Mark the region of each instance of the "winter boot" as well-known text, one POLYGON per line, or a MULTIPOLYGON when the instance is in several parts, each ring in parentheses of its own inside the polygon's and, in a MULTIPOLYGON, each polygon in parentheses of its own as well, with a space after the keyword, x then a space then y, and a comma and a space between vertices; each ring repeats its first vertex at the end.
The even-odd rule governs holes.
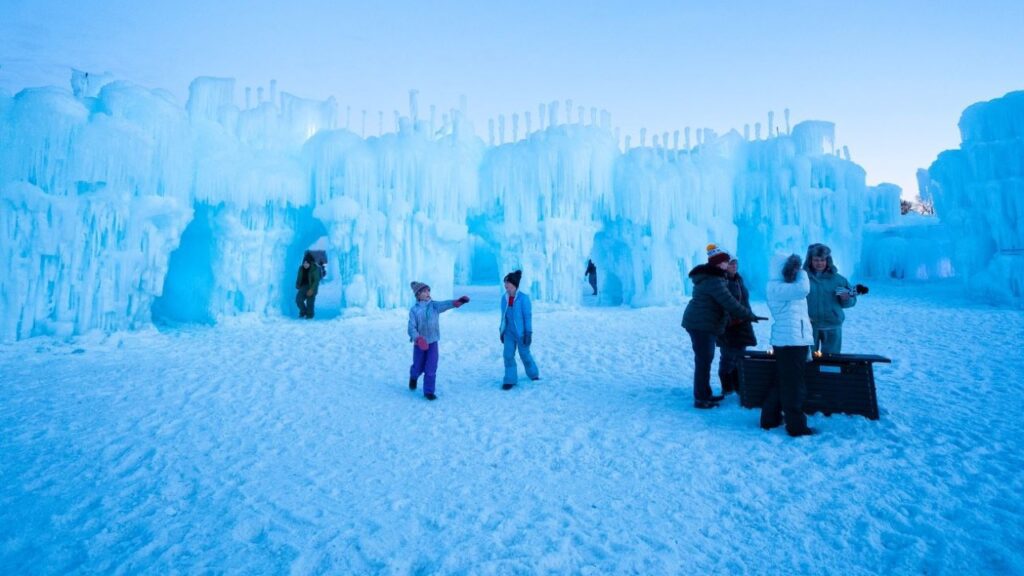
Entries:
POLYGON ((503 383, 501 389, 506 391, 511 390, 515 385, 516 384, 508 383, 503 383))
POLYGON ((412 390, 416 390, 417 388, 417 379, 415 378, 410 378, 409 383, 409 389, 412 390))
POLYGON ((695 400, 694 407, 698 409, 709 409, 718 407, 719 405, 717 401, 707 400, 695 400))
POLYGON ((432 393, 429 393, 424 395, 425 397, 428 401, 432 401, 437 399, 436 395, 432 393))
POLYGON ((712 395, 706 400, 711 402, 718 403, 724 400, 724 395, 712 395))

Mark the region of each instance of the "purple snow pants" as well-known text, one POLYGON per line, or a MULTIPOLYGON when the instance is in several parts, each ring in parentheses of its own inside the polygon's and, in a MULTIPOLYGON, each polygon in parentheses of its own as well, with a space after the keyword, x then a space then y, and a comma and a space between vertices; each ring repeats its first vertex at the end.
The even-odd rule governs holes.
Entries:
POLYGON ((410 368, 410 379, 417 379, 420 375, 425 373, 423 385, 423 390, 424 394, 433 394, 435 390, 436 371, 438 366, 439 356, 438 342, 430 343, 427 350, 422 350, 414 344, 413 347, 413 362, 410 368))

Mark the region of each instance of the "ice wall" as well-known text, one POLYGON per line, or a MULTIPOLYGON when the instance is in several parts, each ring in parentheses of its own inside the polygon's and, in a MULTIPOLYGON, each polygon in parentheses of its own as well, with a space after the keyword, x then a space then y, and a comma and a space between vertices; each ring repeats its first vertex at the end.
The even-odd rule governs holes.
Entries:
POLYGON ((0 255, 0 339, 11 340, 41 334, 71 334, 94 328, 117 330, 149 323, 151 302, 161 291, 168 258, 192 213, 189 195, 191 156, 183 140, 185 115, 161 95, 118 83, 105 85, 95 97, 75 98, 70 92, 56 89, 25 90, 0 106, 0 255))
POLYGON ((792 135, 783 135, 767 140, 755 140, 747 144, 735 187, 735 213, 733 219, 738 229, 738 251, 741 257, 741 269, 753 291, 759 293, 767 281, 766 256, 778 251, 792 252, 803 256, 811 243, 825 243, 831 247, 836 265, 845 276, 852 276, 861 260, 864 226, 871 224, 892 224, 899 216, 899 188, 894 186, 867 187, 865 171, 860 166, 835 154, 833 123, 818 121, 808 121, 793 126, 792 135))
POLYGON ((523 268, 523 287, 541 301, 577 305, 588 291, 582 275, 588 257, 598 264, 602 305, 651 305, 683 302, 689 268, 705 260, 704 246, 713 240, 739 256, 750 286, 759 291, 770 254, 779 247, 802 252, 811 241, 831 243, 844 270, 857 265, 864 226, 888 223, 898 211, 898 190, 865 187, 863 169, 835 153, 834 127, 828 122, 804 122, 764 140, 755 135, 696 130, 696 142, 663 133, 623 149, 606 113, 565 104, 541 105, 535 131, 530 113, 513 117, 510 127, 500 117, 493 145, 485 145, 465 119, 465 104, 444 114, 421 117, 415 91, 406 117, 395 112, 395 131, 368 137, 350 131, 351 111, 346 109, 343 129, 335 100, 313 101, 282 92, 246 89, 242 106, 234 80, 204 77, 193 81, 184 107, 164 93, 75 71, 70 89, 45 88, 0 98, 0 339, 130 328, 154 322, 213 322, 233 314, 294 315, 294 278, 303 250, 317 246, 331 258, 318 302, 318 317, 330 317, 346 310, 400 307, 411 302, 410 280, 429 282, 438 298, 450 295, 456 281, 498 285, 504 272, 523 268))
POLYGON ((962 140, 960 149, 942 152, 928 170, 928 191, 933 199, 936 213, 948 230, 948 237, 953 239, 954 265, 972 288, 987 296, 1024 302, 1024 91, 1010 92, 1001 98, 972 105, 963 112, 959 124, 962 140))
POLYGON ((474 212, 473 234, 498 255, 499 275, 493 280, 499 283, 504 274, 515 269, 525 270, 521 289, 529 290, 537 299, 565 303, 577 303, 581 292, 579 287, 586 258, 613 202, 613 167, 618 152, 614 140, 608 132, 593 126, 560 125, 535 133, 527 140, 490 149, 484 157, 480 172, 480 208, 474 212))

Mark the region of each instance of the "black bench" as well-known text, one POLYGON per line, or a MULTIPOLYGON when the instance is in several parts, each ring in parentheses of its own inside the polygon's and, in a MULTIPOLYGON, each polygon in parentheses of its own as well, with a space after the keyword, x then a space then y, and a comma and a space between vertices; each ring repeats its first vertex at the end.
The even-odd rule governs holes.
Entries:
MULTIPOLYGON (((890 359, 876 355, 842 354, 823 354, 806 364, 805 378, 807 393, 804 404, 804 413, 811 414, 820 412, 826 415, 837 413, 862 415, 876 421, 879 416, 873 370, 873 363, 891 363, 890 359)), ((749 351, 744 354, 740 369, 740 398, 742 406, 748 408, 760 408, 776 378, 775 356, 763 351, 749 351)))

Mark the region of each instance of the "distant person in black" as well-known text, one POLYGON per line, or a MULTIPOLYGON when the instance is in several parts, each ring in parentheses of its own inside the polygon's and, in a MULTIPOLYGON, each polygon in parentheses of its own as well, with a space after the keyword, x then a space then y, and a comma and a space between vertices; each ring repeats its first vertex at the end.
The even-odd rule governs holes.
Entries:
MULTIPOLYGON (((720 379, 723 395, 739 391, 739 365, 748 346, 756 346, 757 340, 751 322, 730 317, 725 328, 725 332, 717 337, 717 344, 721 350, 718 374, 720 379)), ((749 292, 742 277, 738 271, 738 260, 734 258, 729 261, 726 273, 726 280, 729 291, 745 308, 750 309, 749 292)))
POLYGON ((585 273, 591 286, 593 290, 593 295, 597 295, 597 272, 596 267, 592 260, 588 259, 587 267, 585 273))
POLYGON ((297 291, 296 302, 299 309, 299 317, 309 319, 314 318, 314 306, 319 284, 322 279, 320 268, 316 263, 313 255, 308 250, 304 256, 303 261, 298 271, 295 287, 297 291))

